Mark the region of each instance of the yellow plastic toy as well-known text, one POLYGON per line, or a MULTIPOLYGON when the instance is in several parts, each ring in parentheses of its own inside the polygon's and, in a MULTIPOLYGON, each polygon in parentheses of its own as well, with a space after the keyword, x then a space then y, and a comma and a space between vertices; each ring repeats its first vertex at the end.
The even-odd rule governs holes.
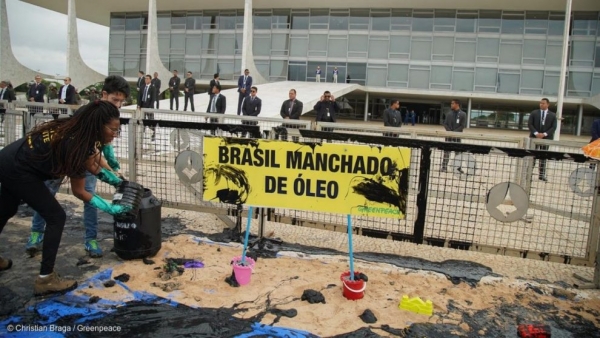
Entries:
POLYGON ((410 298, 406 295, 403 295, 400 303, 398 308, 405 310, 420 314, 424 314, 429 316, 433 316, 433 304, 431 300, 424 301, 418 297, 410 298))

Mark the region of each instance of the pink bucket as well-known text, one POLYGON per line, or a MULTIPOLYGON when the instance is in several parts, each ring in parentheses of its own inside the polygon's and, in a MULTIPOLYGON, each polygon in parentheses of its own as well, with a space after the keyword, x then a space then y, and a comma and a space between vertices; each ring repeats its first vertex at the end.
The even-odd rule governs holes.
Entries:
POLYGON ((242 259, 241 255, 232 259, 233 271, 235 275, 236 280, 240 286, 242 285, 246 285, 250 283, 251 277, 255 263, 255 261, 251 258, 247 256, 245 260, 246 266, 238 265, 239 261, 240 263, 242 259))

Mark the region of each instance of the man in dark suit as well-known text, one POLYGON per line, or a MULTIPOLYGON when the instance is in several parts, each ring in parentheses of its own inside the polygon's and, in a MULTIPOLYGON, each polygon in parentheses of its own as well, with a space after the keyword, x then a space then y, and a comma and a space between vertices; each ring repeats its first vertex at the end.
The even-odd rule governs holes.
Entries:
POLYGON ((243 99, 249 96, 253 81, 251 76, 249 75, 249 71, 250 70, 246 69, 244 71, 244 75, 241 75, 238 79, 238 90, 237 90, 239 94, 237 110, 237 115, 241 115, 241 106, 243 99))
POLYGON ((215 73, 213 78, 214 79, 210 81, 209 88, 209 93, 208 91, 209 96, 212 95, 213 95, 213 87, 220 84, 219 78, 219 74, 217 73, 215 73))
MULTIPOLYGON (((242 101, 242 114, 245 116, 257 116, 260 114, 262 106, 262 102, 260 98, 257 97, 257 87, 253 86, 250 91, 250 95, 242 101)), ((254 125, 254 126, 258 125, 258 121, 242 120, 242 124, 249 125, 254 125)))
MULTIPOLYGON (((539 104, 539 109, 531 112, 529 117, 528 126, 530 133, 529 137, 532 138, 553 140, 554 134, 557 127, 557 120, 554 112, 549 111, 549 101, 547 98, 543 98, 539 104)), ((546 160, 541 158, 540 162, 538 179, 547 182, 546 171, 546 160)), ((548 150, 548 145, 536 145, 536 149, 541 150, 548 150)), ((535 159, 534 164, 535 166, 535 159)))
MULTIPOLYGON (((35 81, 29 88, 27 93, 27 97, 28 101, 32 102, 36 102, 43 103, 44 101, 44 96, 46 93, 46 86, 42 83, 42 79, 39 74, 35 76, 35 81)), ((32 106, 28 106, 28 110, 31 117, 37 113, 43 113, 43 107, 32 106)))
POLYGON ((174 69, 173 73, 173 77, 169 80, 170 102, 170 110, 173 110, 173 103, 175 100, 176 106, 176 110, 178 110, 179 106, 179 96, 180 90, 179 88, 181 79, 178 76, 178 71, 174 69))
POLYGON ((184 103, 184 111, 187 111, 188 99, 191 107, 191 111, 194 112, 194 99, 193 99, 195 88, 195 80, 192 76, 192 72, 188 70, 187 75, 184 85, 185 96, 184 103))
MULTIPOLYGON (((213 94, 210 99, 206 112, 209 113, 221 114, 225 114, 226 108, 226 97, 220 94, 221 90, 221 85, 217 85, 213 87, 213 94)), ((218 123, 218 118, 210 118, 210 123, 218 123)), ((215 135, 214 129, 210 134, 215 135)))
POLYGON ((44 96, 46 93, 46 89, 45 85, 41 82, 43 80, 42 79, 40 75, 36 75, 35 77, 35 81, 31 86, 28 91, 27 97, 29 102, 38 102, 43 103, 44 101, 44 96))
POLYGON ((154 77, 151 82, 152 86, 153 86, 155 91, 154 95, 155 101, 155 108, 158 109, 159 109, 159 99, 160 93, 161 81, 158 77, 158 73, 156 72, 153 73, 154 77))
MULTIPOLYGON (((5 100, 9 102, 15 101, 16 100, 16 96, 13 90, 8 86, 9 82, 7 81, 1 81, 0 84, 0 100, 5 100)), ((6 109, 0 109, 0 123, 3 123, 4 121, 6 109)))
POLYGON ((60 104, 64 104, 71 105, 75 104, 75 87, 71 85, 71 78, 67 76, 64 80, 64 85, 61 86, 58 92, 58 101, 60 104))
POLYGON ((340 110, 339 106, 335 100, 335 98, 329 91, 325 91, 323 95, 321 96, 319 101, 315 104, 314 109, 316 112, 316 122, 336 122, 336 115, 340 110))
POLYGON ((138 78, 136 87, 138 91, 139 92, 141 88, 145 85, 145 81, 144 72, 140 70, 138 73, 138 78))
MULTIPOLYGON (((292 88, 289 92, 289 99, 284 101, 280 110, 280 114, 284 120, 290 119, 294 120, 298 120, 302 113, 303 109, 303 103, 296 99, 296 90, 292 88)), ((282 131, 276 131, 276 138, 281 134, 283 140, 287 140, 287 134, 282 134, 282 131)), ((297 126, 292 124, 285 124, 281 124, 283 128, 297 128, 297 126)), ((294 142, 298 141, 298 137, 294 137, 294 142)))
MULTIPOLYGON (((445 118, 443 125, 446 131, 453 132, 458 132, 462 133, 467 123, 467 116, 465 112, 461 108, 461 102, 457 99, 453 99, 450 106, 452 111, 446 113, 445 118)), ((440 171, 446 173, 450 155, 450 151, 444 151, 443 154, 442 163, 440 171)), ((444 140, 447 142, 451 142, 460 143, 462 139, 454 137, 449 137, 444 140)), ((461 167, 455 168, 458 173, 462 174, 464 173, 461 167)))
MULTIPOLYGON (((152 77, 149 75, 145 75, 145 85, 141 87, 138 93, 138 108, 146 108, 153 109, 155 99, 155 95, 156 91, 152 83, 152 77)), ((144 118, 150 120, 154 120, 154 113, 145 113, 144 118)), ((153 127, 149 127, 152 131, 151 141, 155 141, 155 127, 151 126, 153 127)))

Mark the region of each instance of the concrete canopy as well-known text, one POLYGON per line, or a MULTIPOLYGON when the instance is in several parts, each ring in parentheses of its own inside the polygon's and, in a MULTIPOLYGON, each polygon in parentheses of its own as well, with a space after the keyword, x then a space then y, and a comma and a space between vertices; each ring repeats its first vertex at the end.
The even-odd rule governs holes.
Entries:
MULTIPOLYGON (((253 8, 258 9, 285 8, 402 8, 428 9, 495 10, 513 10, 552 11, 565 12, 565 0, 507 0, 503 1, 491 0, 455 0, 451 1, 443 0, 430 1, 414 0, 407 0, 400 2, 396 0, 378 0, 372 1, 367 4, 362 0, 330 1, 325 3, 320 0, 306 0, 302 1, 288 0, 273 1, 269 0, 253 0, 253 8)), ((78 10, 78 18, 106 26, 109 26, 110 12, 148 12, 148 0, 104 0, 100 2, 78 0, 77 4, 78 10)), ((177 1, 157 1, 157 11, 184 11, 203 10, 244 9, 244 0, 234 0, 222 2, 203 0, 179 0, 177 1)), ((67 13, 67 1, 29 0, 22 1, 65 14, 67 13)), ((600 11, 600 0, 578 0, 573 2, 573 11, 600 11)))

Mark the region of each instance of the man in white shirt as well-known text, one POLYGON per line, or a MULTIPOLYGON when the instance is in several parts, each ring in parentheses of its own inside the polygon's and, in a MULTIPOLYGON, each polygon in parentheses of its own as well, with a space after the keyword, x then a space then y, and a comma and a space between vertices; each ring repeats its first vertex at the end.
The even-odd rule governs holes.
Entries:
POLYGON ((71 85, 71 78, 67 76, 64 80, 64 85, 61 86, 58 93, 59 96, 58 101, 61 104, 66 104, 70 105, 75 104, 75 90, 74 86, 71 85))

